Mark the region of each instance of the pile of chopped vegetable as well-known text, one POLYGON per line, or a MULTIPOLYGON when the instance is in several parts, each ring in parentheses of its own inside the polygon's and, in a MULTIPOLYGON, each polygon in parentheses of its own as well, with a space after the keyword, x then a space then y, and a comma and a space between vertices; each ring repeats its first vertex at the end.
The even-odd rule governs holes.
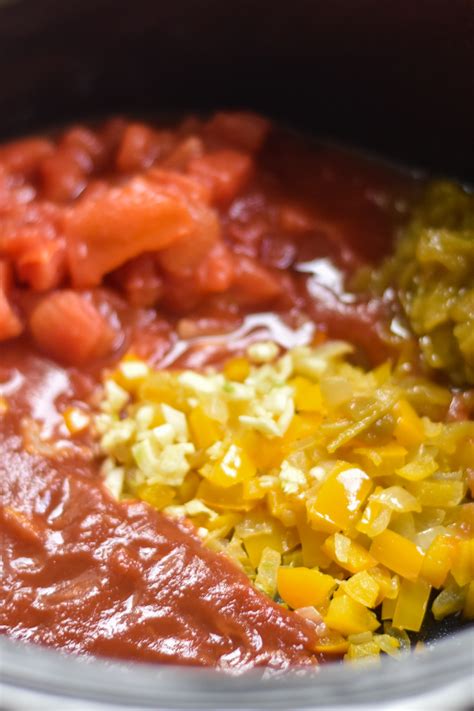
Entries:
POLYGON ((450 390, 386 364, 368 371, 350 363, 352 346, 342 341, 327 341, 316 346, 296 348, 282 355, 274 342, 253 343, 245 356, 229 360, 220 371, 155 371, 142 361, 128 355, 106 379, 101 411, 95 420, 104 459, 103 472, 106 485, 117 498, 139 497, 167 515, 191 519, 205 544, 232 557, 262 592, 304 615, 324 624, 328 631, 318 650, 352 659, 396 652, 408 644, 407 631, 420 631, 428 605, 437 621, 456 612, 471 620, 474 616, 474 470, 474 421, 451 422, 445 421, 452 397, 450 390))
POLYGON ((372 283, 378 291, 395 287, 411 328, 418 337, 424 361, 430 368, 445 371, 456 384, 474 383, 474 194, 456 184, 448 182, 437 182, 429 186, 421 203, 416 209, 410 222, 399 239, 394 255, 387 259, 379 272, 371 275, 372 283))

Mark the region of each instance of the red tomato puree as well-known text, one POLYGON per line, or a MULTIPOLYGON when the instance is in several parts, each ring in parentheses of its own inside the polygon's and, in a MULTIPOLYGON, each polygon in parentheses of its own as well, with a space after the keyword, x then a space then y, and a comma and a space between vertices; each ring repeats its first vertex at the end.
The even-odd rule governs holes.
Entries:
POLYGON ((379 258, 389 249, 394 232, 415 189, 412 179, 358 156, 308 143, 253 115, 220 113, 209 119, 188 118, 173 129, 119 119, 92 126, 75 126, 55 135, 16 141, 0 147, 0 511, 3 572, 0 587, 0 630, 9 637, 83 654, 241 669, 263 664, 274 668, 317 663, 318 627, 262 596, 232 562, 204 548, 188 524, 171 521, 142 502, 114 502, 101 485, 95 446, 89 435, 69 436, 61 414, 71 405, 93 409, 102 370, 130 350, 158 365, 177 363, 199 368, 242 349, 254 333, 269 333, 281 341, 306 331, 311 338, 344 337, 355 343, 367 359, 379 361, 391 346, 387 336, 392 304, 347 293, 347 282, 354 270, 379 258))

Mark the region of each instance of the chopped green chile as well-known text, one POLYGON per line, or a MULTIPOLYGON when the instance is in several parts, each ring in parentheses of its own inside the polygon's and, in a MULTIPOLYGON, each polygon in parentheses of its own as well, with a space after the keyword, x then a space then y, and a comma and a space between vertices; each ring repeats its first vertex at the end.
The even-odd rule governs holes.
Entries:
POLYGON ((474 384, 474 195, 469 190, 450 182, 435 182, 427 187, 424 197, 413 213, 411 220, 401 233, 393 256, 389 257, 371 279, 376 291, 381 292, 390 287, 395 287, 410 328, 418 337, 423 360, 430 369, 444 371, 458 386, 467 383, 474 384))

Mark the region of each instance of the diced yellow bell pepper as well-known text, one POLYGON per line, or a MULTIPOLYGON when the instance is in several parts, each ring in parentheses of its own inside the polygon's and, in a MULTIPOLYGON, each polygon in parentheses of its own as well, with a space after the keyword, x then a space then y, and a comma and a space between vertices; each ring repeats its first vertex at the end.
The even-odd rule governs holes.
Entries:
POLYGON ((294 396, 295 408, 297 412, 320 412, 322 408, 322 398, 320 386, 301 376, 297 376, 289 381, 288 384, 294 388, 294 396))
POLYGON ((361 571, 350 577, 344 584, 344 591, 351 597, 358 602, 369 608, 375 607, 379 595, 380 587, 376 580, 366 571, 361 571))
POLYGON ((327 602, 331 591, 336 587, 337 581, 331 576, 325 574, 313 569, 309 569, 305 567, 294 568, 286 567, 280 567, 278 571, 277 583, 279 596, 292 608, 295 609, 311 606, 318 607, 327 602))
POLYGON ((222 431, 217 421, 210 418, 199 405, 189 415, 188 420, 192 436, 194 443, 198 449, 206 449, 222 438, 222 431))
POLYGON ((307 512, 309 521, 314 529, 331 533, 341 530, 346 530, 356 515, 365 500, 372 490, 373 485, 371 479, 363 470, 343 464, 339 464, 334 469, 322 483, 314 498, 307 500, 307 512))
POLYGON ((375 579, 379 586, 379 594, 376 601, 376 605, 378 605, 387 598, 390 599, 394 599, 398 596, 399 588, 399 580, 398 576, 391 576, 388 570, 387 570, 381 566, 376 566, 369 570, 370 575, 375 579))
POLYGON ((223 369, 224 374, 227 379, 232 381, 243 382, 250 375, 250 363, 246 358, 240 357, 235 357, 226 362, 223 369))
POLYGON ((335 631, 327 629, 322 637, 319 638, 314 648, 315 651, 331 657, 336 656, 340 656, 347 652, 349 644, 348 640, 335 631))
POLYGON ((381 620, 392 620, 396 608, 397 598, 392 599, 386 598, 382 601, 381 620))
POLYGON ((375 470, 374 475, 383 475, 391 473, 396 469, 404 465, 407 453, 407 449, 396 442, 392 442, 378 447, 358 447, 354 449, 354 454, 360 455, 370 462, 374 466, 375 470))
POLYGON ((196 497, 203 501, 205 504, 213 509, 235 511, 247 511, 253 508, 255 502, 244 500, 242 483, 234 486, 225 488, 216 486, 206 480, 202 480, 197 490, 196 497))
POLYGON ((474 580, 474 539, 471 538, 460 541, 457 546, 454 556, 454 561, 451 570, 451 574, 456 582, 462 588, 473 580, 474 580))
POLYGON ((147 363, 130 353, 124 356, 117 369, 113 375, 114 379, 121 387, 125 388, 128 392, 135 393, 140 385, 150 376, 150 369, 147 363))
POLYGON ((345 635, 355 634, 367 631, 375 631, 380 625, 374 613, 369 610, 363 605, 353 599, 348 595, 343 594, 331 600, 327 614, 324 619, 325 623, 331 628, 345 635))
POLYGON ((241 521, 241 514, 232 512, 230 513, 224 513, 210 519, 207 524, 208 531, 215 532, 220 537, 225 538, 235 527, 241 521))
POLYGON ((226 451, 224 455, 211 465, 203 467, 200 472, 210 483, 223 488, 227 488, 252 478, 256 473, 256 468, 254 464, 250 459, 245 450, 235 444, 231 444, 226 451))
POLYGON ((348 558, 344 559, 337 555, 336 544, 336 533, 327 538, 323 545, 323 551, 327 556, 341 567, 354 574, 375 566, 377 562, 373 556, 361 545, 355 541, 347 538, 348 544, 346 553, 348 558))
MULTIPOLYGON (((70 406, 64 411, 63 416, 65 424, 70 434, 75 435, 85 431, 89 427, 91 420, 89 413, 78 407, 70 406)), ((1 408, 1 401, 0 403, 0 410, 1 408)))
POLYGON ((425 438, 425 434, 422 420, 408 401, 403 399, 395 404, 393 411, 396 418, 396 423, 393 433, 398 442, 405 447, 415 447, 424 442, 425 438))
POLYGON ((421 506, 440 508, 453 507, 459 504, 465 494, 465 485, 460 481, 440 481, 420 481, 407 483, 407 488, 418 500, 421 506))
MULTIPOLYGON (((139 384, 138 391, 138 401, 154 403, 165 403, 173 407, 178 407, 178 399, 181 394, 176 385, 168 374, 164 372, 151 372, 144 381, 139 384)), ((154 426, 162 423, 153 423, 154 426)))
POLYGON ((298 521, 297 527, 302 547, 302 551, 304 566, 311 568, 316 567, 326 569, 331 561, 321 548, 323 544, 327 534, 323 532, 315 531, 302 519, 298 521))
POLYGON ((463 611, 463 615, 466 619, 470 620, 474 620, 474 580, 468 584, 466 595, 463 611))
POLYGON ((196 493, 202 478, 199 475, 196 471, 190 471, 186 476, 183 482, 178 489, 178 498, 181 503, 185 503, 191 499, 196 498, 196 493))
POLYGON ((139 498, 145 501, 155 508, 161 510, 170 504, 175 497, 175 491, 173 487, 159 484, 150 484, 152 485, 142 484, 137 489, 137 494, 139 498))
POLYGON ((453 537, 443 535, 439 535, 433 540, 426 553, 422 564, 421 573, 422 578, 436 588, 440 588, 444 583, 451 568, 455 549, 455 541, 453 537))
POLYGON ((414 543, 392 531, 387 529, 374 538, 369 552, 377 561, 391 570, 410 580, 416 580, 420 572, 423 561, 423 555, 414 543))
POLYGON ((288 428, 284 436, 281 441, 281 448, 283 455, 285 455, 292 451, 294 444, 298 441, 315 435, 322 420, 322 416, 318 413, 305 413, 294 415, 288 428))
POLYGON ((284 457, 284 453, 279 445, 274 439, 270 439, 253 430, 248 430, 239 436, 239 444, 248 454, 258 469, 267 472, 271 469, 279 467, 284 457))
POLYGON ((418 580, 414 582, 404 579, 401 584, 393 617, 393 626, 398 628, 416 632, 420 630, 425 614, 431 590, 431 585, 422 580, 418 580))
POLYGON ((276 529, 270 532, 264 532, 249 536, 244 539, 244 546, 251 562, 254 567, 257 568, 260 562, 262 554, 265 548, 270 548, 281 554, 284 549, 282 537, 278 530, 276 529))

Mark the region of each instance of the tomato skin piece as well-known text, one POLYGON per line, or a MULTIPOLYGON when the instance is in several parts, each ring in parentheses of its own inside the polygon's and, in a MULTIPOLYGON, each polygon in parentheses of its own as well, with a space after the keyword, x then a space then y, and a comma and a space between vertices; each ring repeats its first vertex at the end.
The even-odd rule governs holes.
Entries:
POLYGON ((17 337, 23 330, 23 325, 19 317, 12 308, 8 298, 8 293, 12 284, 12 269, 10 264, 4 260, 0 260, 0 341, 17 337))
POLYGON ((218 241, 199 266, 197 273, 197 280, 201 290, 204 293, 221 293, 227 291, 231 286, 233 282, 235 273, 235 259, 227 246, 223 242, 218 241))
POLYGON ((10 143, 0 148, 0 162, 9 172, 22 174, 28 178, 37 170, 42 160, 54 153, 55 147, 51 141, 41 138, 25 138, 10 143))
POLYGON ((188 168, 188 172, 210 186, 213 201, 222 204, 227 204, 233 200, 251 177, 254 167, 252 159, 249 155, 242 152, 227 149, 213 152, 191 160, 188 168))
POLYGON ((270 130, 270 125, 269 121, 262 117, 250 112, 218 112, 213 117, 206 125, 206 132, 208 136, 220 138, 223 142, 250 152, 255 152, 262 148, 264 142, 270 130))
POLYGON ((109 324, 96 307, 85 295, 74 291, 65 289, 52 292, 43 298, 34 308, 30 315, 29 326, 35 343, 43 352, 57 360, 68 365, 79 365, 106 355, 112 350, 116 334, 109 324))
POLYGON ((64 227, 67 243, 69 269, 73 286, 81 288, 100 284, 103 276, 143 252, 158 250, 194 233, 196 226, 190 206, 184 195, 173 194, 143 178, 135 178, 124 186, 112 187, 105 192, 89 196, 75 206, 65 214, 64 227))
POLYGON ((87 183, 87 174, 93 168, 88 155, 70 146, 64 146, 52 155, 47 157, 41 162, 40 171, 42 191, 43 197, 56 203, 65 203, 77 198, 85 188, 87 183))
POLYGON ((173 133, 169 131, 156 131, 142 123, 130 123, 126 128, 123 134, 116 158, 116 166, 119 171, 126 173, 138 172, 151 167, 156 160, 168 154, 174 146, 175 140, 173 133))
POLYGON ((66 254, 64 241, 60 239, 39 241, 20 255, 16 262, 16 272, 20 280, 27 283, 35 291, 46 291, 58 287, 65 276, 66 270, 66 254))
POLYGON ((282 287, 281 280, 260 264, 255 260, 241 254, 236 262, 233 290, 236 301, 241 305, 256 305, 269 302, 279 297, 282 292, 282 287))
POLYGON ((153 254, 143 254, 128 262, 118 269, 113 275, 113 281, 123 292, 127 301, 131 306, 147 308, 156 305, 162 297, 164 288, 163 281, 158 272, 157 266, 153 254))
POLYGON ((79 125, 71 128, 65 133, 59 145, 60 149, 64 147, 74 150, 81 153, 88 158, 91 163, 91 167, 95 170, 103 167, 105 160, 105 156, 106 152, 104 143, 94 131, 84 126, 79 125))

